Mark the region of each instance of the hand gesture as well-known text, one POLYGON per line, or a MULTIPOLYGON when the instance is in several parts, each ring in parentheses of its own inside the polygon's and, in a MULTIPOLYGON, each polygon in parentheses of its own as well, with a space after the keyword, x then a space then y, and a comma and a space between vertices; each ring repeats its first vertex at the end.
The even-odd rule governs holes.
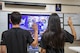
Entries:
POLYGON ((32 27, 34 31, 38 31, 38 27, 36 23, 33 23, 32 27))
POLYGON ((68 20, 68 25, 71 26, 72 25, 72 21, 70 16, 68 20))

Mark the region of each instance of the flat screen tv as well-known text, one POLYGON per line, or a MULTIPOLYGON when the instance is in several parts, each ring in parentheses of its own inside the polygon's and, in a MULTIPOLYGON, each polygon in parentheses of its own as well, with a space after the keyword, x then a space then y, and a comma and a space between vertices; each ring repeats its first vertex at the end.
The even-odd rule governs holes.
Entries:
MULTIPOLYGON (((20 26, 20 28, 27 30, 28 30, 32 33, 30 34, 34 34, 31 32, 33 32, 32 25, 34 22, 38 25, 38 38, 39 36, 38 40, 40 41, 42 33, 46 30, 48 22, 49 15, 45 15, 37 14, 21 14, 22 16, 20 26)), ((8 14, 8 29, 12 28, 12 24, 9 22, 10 16, 12 14, 8 14)))

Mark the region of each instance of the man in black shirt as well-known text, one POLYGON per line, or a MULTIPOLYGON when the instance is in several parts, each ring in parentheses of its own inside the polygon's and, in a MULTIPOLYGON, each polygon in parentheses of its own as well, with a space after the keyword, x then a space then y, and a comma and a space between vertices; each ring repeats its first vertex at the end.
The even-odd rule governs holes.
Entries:
POLYGON ((27 53, 27 45, 28 43, 33 46, 37 46, 38 42, 38 28, 36 24, 34 23, 32 26, 32 27, 34 31, 34 41, 33 38, 31 36, 30 32, 26 30, 21 29, 19 26, 21 19, 21 14, 20 13, 15 11, 16 12, 12 12, 11 15, 10 23, 11 22, 13 24, 12 29, 7 30, 2 33, 1 46, 1 53, 7 53, 5 52, 10 53, 27 53))

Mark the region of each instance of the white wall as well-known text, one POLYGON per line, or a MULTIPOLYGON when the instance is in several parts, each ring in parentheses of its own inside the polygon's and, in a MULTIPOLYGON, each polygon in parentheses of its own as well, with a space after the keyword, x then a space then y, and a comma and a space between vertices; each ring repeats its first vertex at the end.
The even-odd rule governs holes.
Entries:
POLYGON ((76 6, 62 6, 62 12, 65 13, 80 13, 80 7, 76 6))
POLYGON ((40 3, 54 3, 62 1, 60 0, 1 0, 4 1, 13 1, 24 2, 29 2, 40 3))
MULTIPOLYGON (((44 8, 38 8, 34 7, 30 8, 32 7, 29 8, 21 6, 13 6, 12 8, 12 4, 11 6, 7 6, 5 7, 4 5, 3 10, 4 11, 20 11, 33 12, 52 12, 50 13, 55 12, 56 12, 55 9, 55 5, 48 5, 44 8), (21 8, 20 9, 20 7, 21 7, 21 8)), ((80 7, 74 6, 62 6, 61 14, 62 13, 80 13, 80 7)))
POLYGON ((0 42, 1 40, 1 33, 6 30, 7 30, 8 26, 7 25, 8 23, 7 18, 7 14, 3 12, 0 11, 0 42))
POLYGON ((1 0, 4 1, 13 1, 24 2, 28 2, 41 3, 58 3, 71 4, 79 4, 80 6, 80 0, 1 0))
MULTIPOLYGON (((46 5, 46 7, 43 8, 41 7, 41 8, 40 7, 38 8, 38 7, 27 7, 27 6, 14 6, 14 5, 5 5, 5 3, 3 2, 3 7, 2 8, 3 11, 50 12, 52 13, 52 12, 57 12, 55 11, 55 5, 48 5, 48 4, 46 5)), ((49 3, 49 4, 62 3, 62 4, 70 4, 70 5, 80 5, 80 0, 78 0, 76 1, 76 0, 61 0, 61 1, 60 0, 24 0, 25 2, 33 2, 33 3, 49 3)), ((68 6, 68 5, 65 6, 65 5, 62 5, 62 10, 61 10, 61 13, 80 13, 80 6, 68 6)), ((23 2, 23 0, 6 0, 6 1, 19 1, 19 2, 23 2)), ((3 0, 4 1, 4 0, 3 0)))
POLYGON ((18 6, 10 5, 6 6, 4 5, 3 7, 3 11, 22 11, 26 12, 24 11, 29 12, 55 12, 55 5, 48 5, 45 7, 32 7, 22 6, 18 6))

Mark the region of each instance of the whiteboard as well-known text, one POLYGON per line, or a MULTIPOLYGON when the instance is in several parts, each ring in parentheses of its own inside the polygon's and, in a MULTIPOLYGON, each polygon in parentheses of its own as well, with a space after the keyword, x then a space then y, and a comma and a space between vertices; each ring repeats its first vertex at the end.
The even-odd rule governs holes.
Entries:
POLYGON ((74 13, 68 13, 64 14, 64 29, 65 29, 69 32, 71 33, 70 27, 69 27, 67 22, 69 17, 71 17, 73 24, 74 27, 76 31, 77 37, 76 41, 77 40, 80 40, 80 14, 74 13))
POLYGON ((75 14, 77 13, 69 14, 71 13, 67 14, 64 14, 64 24, 67 24, 68 19, 70 16, 74 25, 80 25, 80 14, 75 14))

